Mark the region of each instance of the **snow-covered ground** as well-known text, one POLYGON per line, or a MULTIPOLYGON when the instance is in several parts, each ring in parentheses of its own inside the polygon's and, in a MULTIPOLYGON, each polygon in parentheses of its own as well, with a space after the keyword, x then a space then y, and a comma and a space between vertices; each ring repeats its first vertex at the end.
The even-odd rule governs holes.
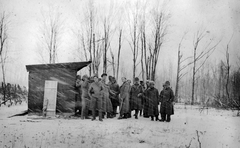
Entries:
POLYGON ((171 148, 199 147, 206 148, 240 148, 240 117, 236 117, 236 112, 212 109, 205 110, 200 113, 198 107, 187 106, 185 110, 184 105, 175 105, 175 113, 170 123, 151 121, 148 119, 141 117, 137 120, 133 118, 129 119, 118 120, 117 118, 110 119, 106 119, 102 122, 98 121, 75 119, 32 119, 32 116, 26 116, 7 118, 9 116, 27 109, 27 105, 25 104, 9 107, 0 107, 0 147, 7 147, 22 148, 26 147, 33 148, 35 147, 40 148, 52 148, 56 147, 69 148, 73 147, 80 148, 96 147, 111 148, 143 148, 154 147, 158 148, 162 147, 171 148))

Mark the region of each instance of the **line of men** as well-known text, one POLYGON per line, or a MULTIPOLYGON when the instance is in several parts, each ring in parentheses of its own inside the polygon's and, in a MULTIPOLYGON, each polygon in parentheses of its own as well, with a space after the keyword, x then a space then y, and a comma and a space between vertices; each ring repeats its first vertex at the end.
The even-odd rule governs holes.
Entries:
POLYGON ((134 80, 133 85, 131 85, 131 81, 126 79, 124 76, 122 79, 122 84, 123 85, 119 86, 115 78, 109 75, 109 84, 106 83, 107 75, 105 73, 101 75, 101 78, 97 78, 99 77, 95 75, 91 81, 86 74, 82 78, 79 76, 76 81, 76 87, 78 88, 81 99, 81 119, 90 119, 88 115, 90 109, 92 113, 92 120, 96 120, 96 114, 99 118, 99 121, 102 121, 106 114, 107 118, 112 118, 116 117, 117 111, 117 107, 119 106, 119 115, 118 119, 124 119, 131 118, 132 111, 134 111, 134 116, 137 120, 139 115, 149 119, 149 116, 153 122, 155 116, 155 121, 167 122, 171 122, 171 117, 174 113, 173 105, 174 99, 174 95, 172 90, 170 87, 170 82, 166 81, 163 85, 163 89, 159 95, 159 90, 155 88, 155 83, 152 81, 146 81, 146 85, 136 77, 134 80), (161 118, 159 121, 159 111, 158 106, 160 102, 160 110, 161 118))

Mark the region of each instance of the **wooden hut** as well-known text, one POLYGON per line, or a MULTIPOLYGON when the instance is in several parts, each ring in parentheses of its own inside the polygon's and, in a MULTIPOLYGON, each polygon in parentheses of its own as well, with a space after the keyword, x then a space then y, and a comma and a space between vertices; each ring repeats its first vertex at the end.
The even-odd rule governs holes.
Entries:
POLYGON ((28 96, 28 113, 31 114, 42 114, 43 105, 45 100, 44 100, 46 93, 46 86, 47 82, 55 82, 54 85, 57 84, 56 87, 56 97, 55 95, 56 100, 55 107, 56 113, 67 114, 73 114, 75 111, 75 106, 76 102, 75 97, 77 92, 75 88, 76 76, 78 71, 86 66, 91 63, 90 61, 88 62, 83 62, 63 63, 51 64, 31 65, 27 65, 26 68, 29 73, 28 84, 29 89, 28 96))

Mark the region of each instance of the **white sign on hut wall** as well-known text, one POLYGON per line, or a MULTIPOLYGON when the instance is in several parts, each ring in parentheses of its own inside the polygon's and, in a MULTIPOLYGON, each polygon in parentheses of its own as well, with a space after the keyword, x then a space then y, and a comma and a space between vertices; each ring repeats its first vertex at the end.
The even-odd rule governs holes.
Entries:
POLYGON ((55 117, 56 113, 56 106, 57 92, 57 88, 58 82, 56 81, 52 81, 46 80, 45 83, 44 91, 44 95, 43 112, 44 116, 53 117, 55 117))

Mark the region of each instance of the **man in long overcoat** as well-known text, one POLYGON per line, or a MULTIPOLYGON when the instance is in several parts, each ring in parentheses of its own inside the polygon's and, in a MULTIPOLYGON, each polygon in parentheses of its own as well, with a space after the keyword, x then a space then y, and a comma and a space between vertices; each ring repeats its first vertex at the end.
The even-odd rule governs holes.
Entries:
POLYGON ((102 118, 102 92, 103 88, 101 82, 100 84, 99 80, 97 76, 94 76, 94 81, 90 86, 88 92, 89 95, 91 99, 91 103, 92 113, 93 117, 92 120, 96 120, 96 109, 98 109, 99 115, 99 121, 103 121, 102 118))
POLYGON ((90 101, 90 98, 88 92, 89 86, 89 82, 87 74, 86 76, 85 74, 82 78, 82 80, 80 84, 81 88, 81 102, 82 106, 81 111, 81 119, 89 119, 88 117, 88 113, 90 101))
POLYGON ((152 121, 154 120, 154 116, 155 118, 155 120, 158 121, 159 109, 158 111, 159 99, 159 94, 158 90, 154 87, 154 82, 152 81, 151 80, 149 89, 147 89, 145 94, 146 96, 146 103, 148 106, 148 111, 147 109, 148 113, 146 113, 150 116, 152 121))
POLYGON ((149 118, 148 111, 148 105, 146 95, 147 90, 149 89, 149 84, 150 86, 149 82, 151 81, 147 80, 146 81, 146 87, 143 94, 144 94, 143 97, 143 117, 148 118, 149 118))
POLYGON ((134 84, 131 88, 130 95, 130 107, 131 111, 134 110, 135 110, 135 115, 134 113, 135 119, 138 119, 138 113, 139 111, 142 107, 142 102, 141 97, 143 94, 143 89, 141 85, 139 83, 139 78, 136 77, 134 80, 134 84))
POLYGON ((117 113, 117 108, 119 105, 119 98, 120 88, 116 81, 117 80, 113 77, 109 77, 109 81, 110 93, 110 99, 112 104, 113 110, 113 117, 115 117, 117 113))
POLYGON ((107 118, 112 118, 112 115, 111 115, 113 111, 112 104, 109 97, 110 89, 108 85, 106 83, 107 73, 106 75, 105 73, 101 75, 101 79, 102 78, 100 82, 102 84, 103 88, 102 92, 103 98, 102 106, 103 114, 103 118, 106 112, 107 115, 107 118))
POLYGON ((128 115, 130 108, 129 102, 130 92, 130 85, 127 81, 125 77, 123 77, 122 80, 123 83, 120 88, 120 105, 119 109, 120 111, 120 115, 118 119, 120 119, 127 118, 128 116, 128 115))
POLYGON ((161 104, 160 106, 161 120, 159 121, 163 122, 165 121, 170 122, 171 120, 171 115, 175 114, 174 113, 173 111, 173 107, 174 95, 172 89, 170 87, 170 82, 168 81, 166 81, 164 85, 164 89, 161 91, 160 96, 160 100, 161 104), (167 115, 167 119, 166 117, 167 115))

